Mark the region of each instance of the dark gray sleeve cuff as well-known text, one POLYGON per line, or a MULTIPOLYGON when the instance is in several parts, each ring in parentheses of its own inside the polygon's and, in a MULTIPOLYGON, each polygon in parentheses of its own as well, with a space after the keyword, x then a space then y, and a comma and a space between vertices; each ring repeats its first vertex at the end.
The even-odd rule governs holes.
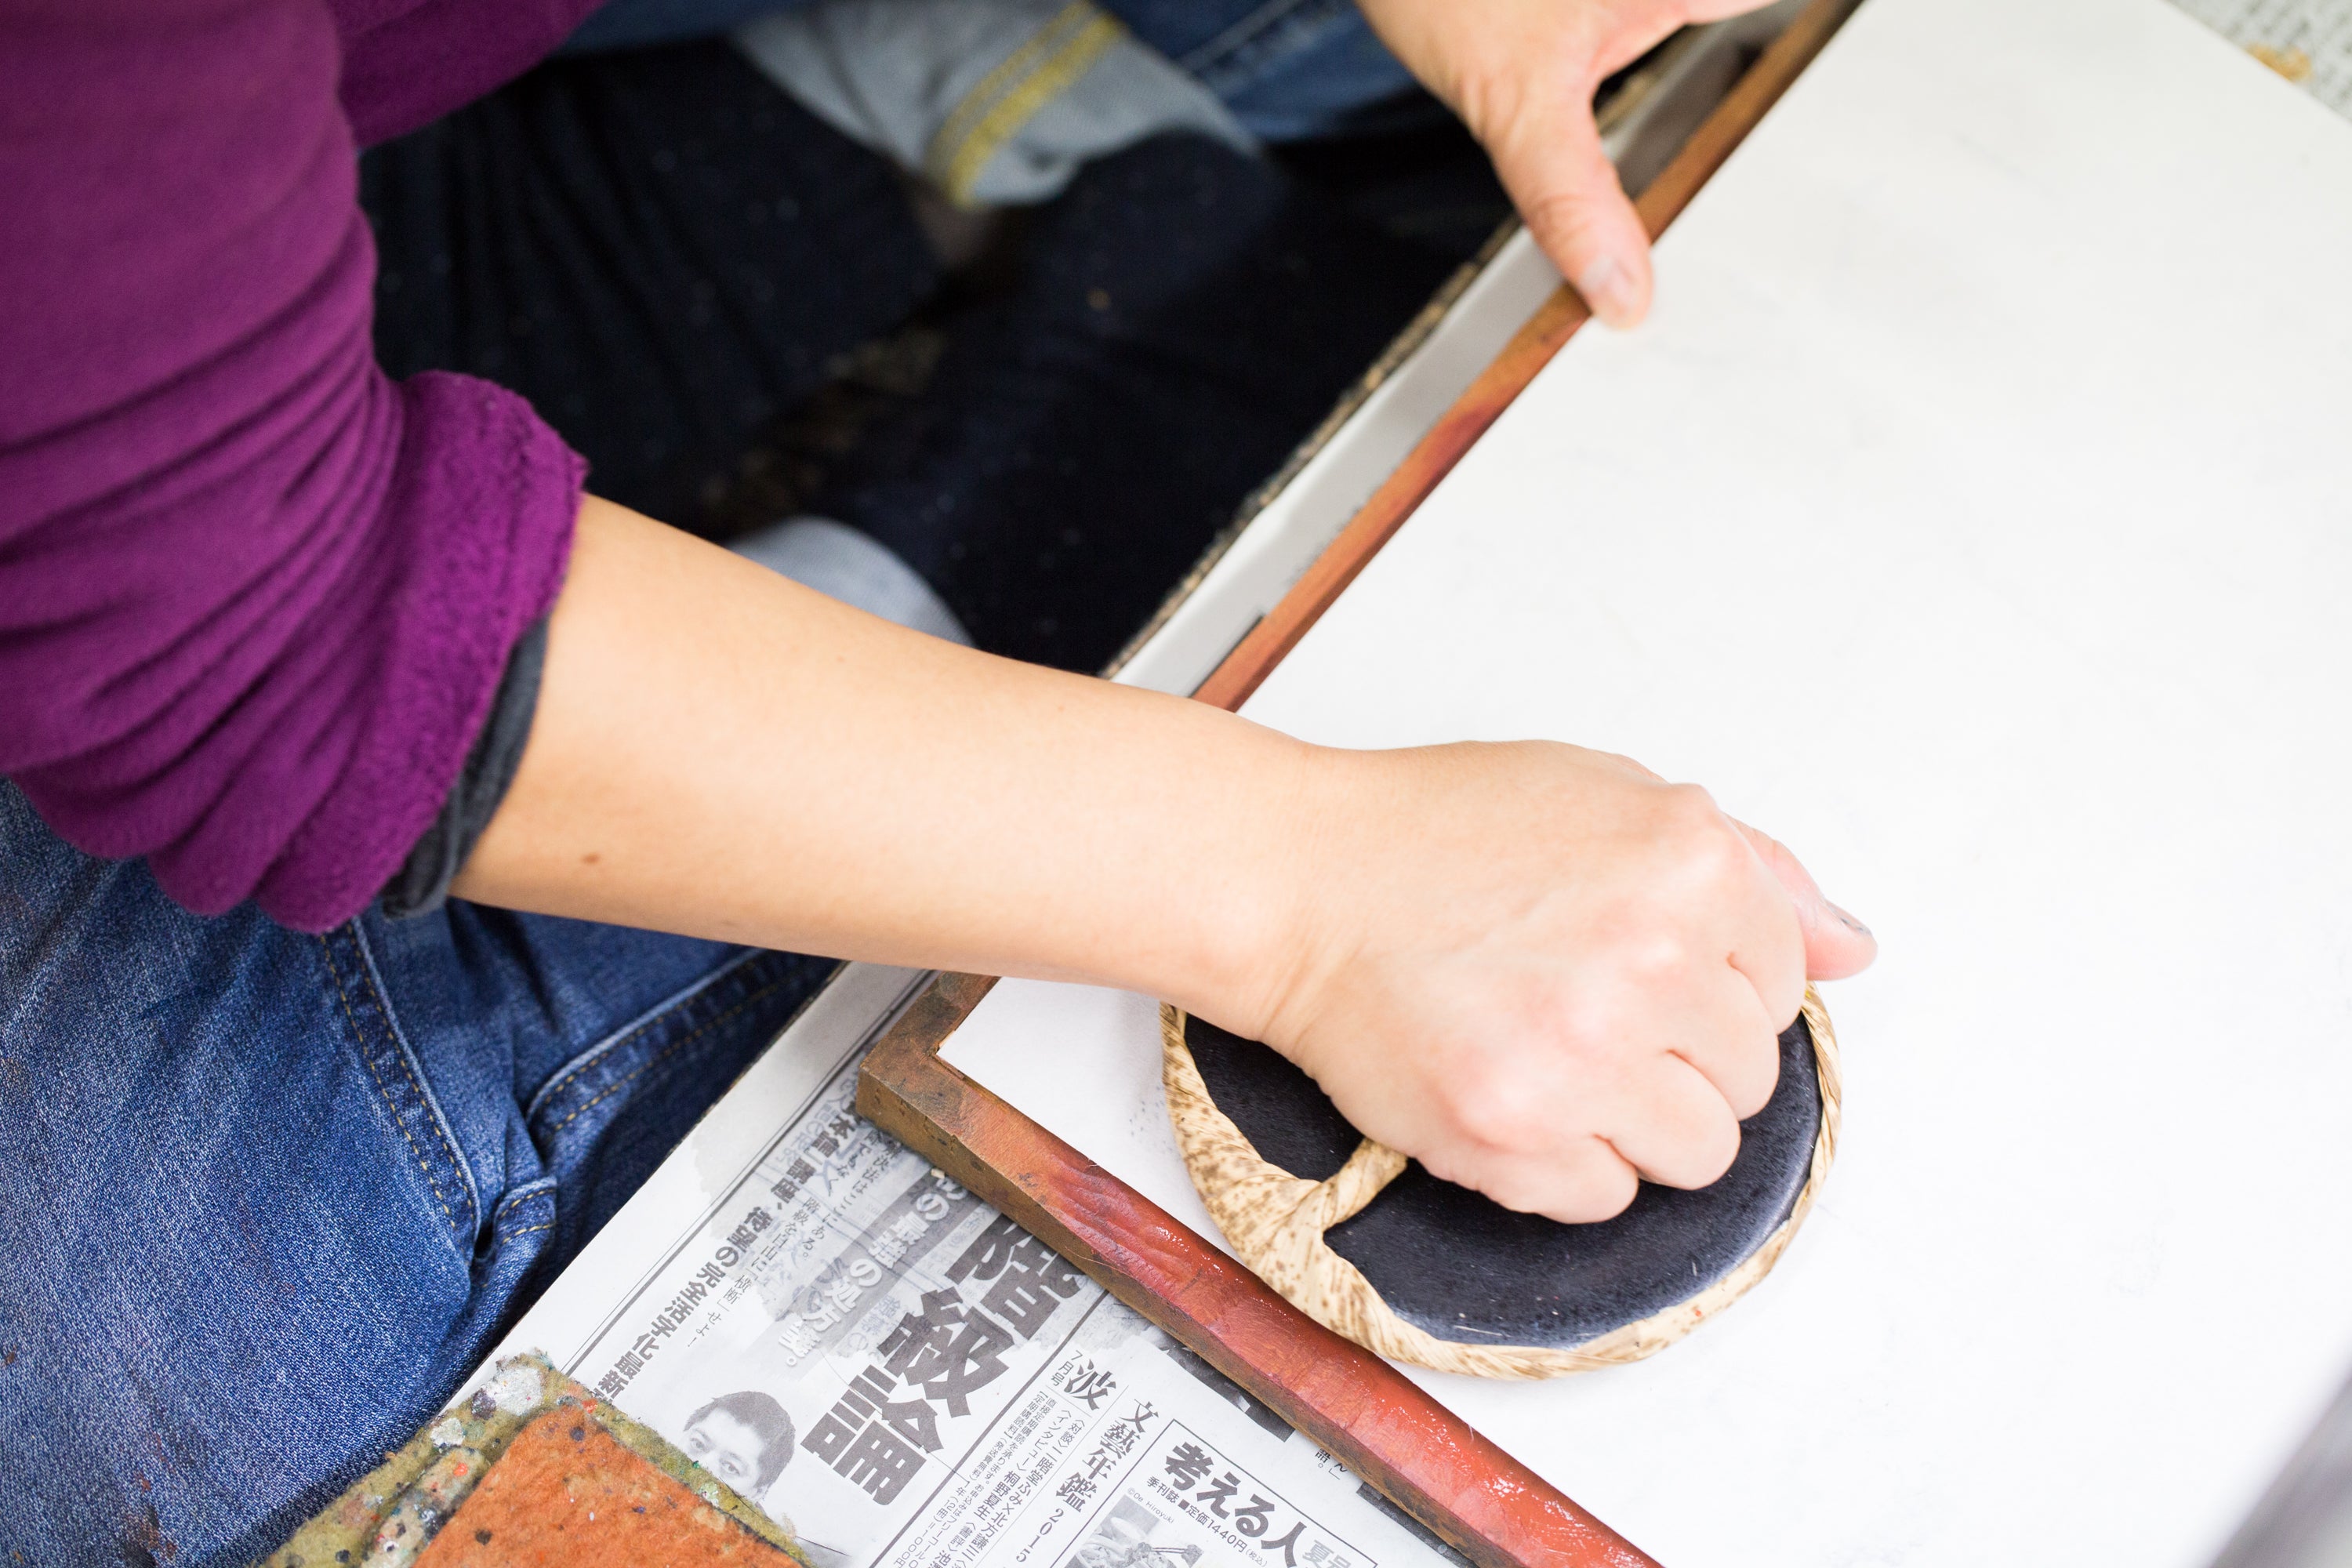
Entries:
POLYGON ((457 875, 504 798, 528 740, 541 685, 547 639, 547 623, 544 617, 532 625, 512 650, 488 715, 467 756, 460 774, 436 819, 380 895, 385 915, 399 920, 440 909, 457 875))

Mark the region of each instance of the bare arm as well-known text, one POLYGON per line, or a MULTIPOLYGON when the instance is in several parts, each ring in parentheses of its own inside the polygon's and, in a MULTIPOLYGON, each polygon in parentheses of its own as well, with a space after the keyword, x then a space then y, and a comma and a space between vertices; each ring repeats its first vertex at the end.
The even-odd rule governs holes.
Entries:
POLYGON ((1794 1013, 1805 976, 1861 968, 1871 948, 1693 789, 1663 784, 1624 761, 1554 744, 1353 753, 1316 748, 1193 702, 991 658, 885 624, 622 508, 590 500, 556 613, 534 731, 511 790, 456 889, 486 902, 839 956, 1120 985, 1161 996, 1286 1050, 1369 1131, 1516 1206, 1586 1218, 1623 1206, 1636 1170, 1684 1184, 1712 1180, 1737 1148, 1736 1121, 1770 1093, 1774 1033, 1794 1013))
POLYGON ((584 507, 571 575, 552 622, 541 696, 529 746, 506 803, 472 855, 456 890, 485 901, 846 958, 1121 984, 1205 1004, 1243 985, 1243 960, 1286 928, 1308 747, 1201 704, 987 656, 896 626, 620 507, 591 499, 584 507))

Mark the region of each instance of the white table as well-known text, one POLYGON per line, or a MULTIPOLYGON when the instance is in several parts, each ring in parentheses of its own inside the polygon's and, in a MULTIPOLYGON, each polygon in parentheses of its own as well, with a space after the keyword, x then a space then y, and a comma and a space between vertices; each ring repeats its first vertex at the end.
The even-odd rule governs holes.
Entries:
MULTIPOLYGON (((1427 1378, 1433 1394, 1667 1564, 2202 1563, 2245 1512, 2352 1363, 2352 832, 2345 817, 2352 658, 2352 129, 2159 0, 1872 0, 1664 242, 1656 320, 1635 335, 1580 332, 1249 703, 1252 718, 1335 745, 1546 734, 1631 752, 1786 838, 1885 943, 1878 969, 1829 996, 1847 1049, 1847 1145, 1821 1207, 1772 1279, 1696 1338, 1642 1367, 1539 1386, 1427 1378)), ((1205 1233, 1158 1107, 1155 1026, 1143 998, 1007 984, 950 1040, 946 1058, 1205 1233)))

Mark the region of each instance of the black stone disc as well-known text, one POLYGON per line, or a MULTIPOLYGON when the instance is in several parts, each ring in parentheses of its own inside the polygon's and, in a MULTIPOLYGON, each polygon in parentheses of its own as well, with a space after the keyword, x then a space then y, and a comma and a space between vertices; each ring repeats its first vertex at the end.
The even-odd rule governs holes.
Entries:
MULTIPOLYGON (((1476 1193, 1433 1177, 1414 1162, 1358 1215, 1325 1233, 1331 1248, 1356 1265, 1397 1316, 1441 1340, 1463 1343, 1569 1348, 1700 1294, 1758 1250, 1789 1215, 1806 1180, 1822 1110, 1810 1028, 1801 1016, 1780 1037, 1780 1069, 1776 1089, 1766 1108, 1741 1124, 1741 1147, 1727 1173, 1705 1190, 1685 1191, 1643 1183, 1630 1207, 1608 1222, 1572 1226, 1505 1209, 1476 1193)), ((1307 1075, 1271 1048, 1188 1016, 1185 1036, 1212 1099, 1269 1163, 1301 1178, 1321 1181, 1337 1173, 1361 1138, 1307 1075)))

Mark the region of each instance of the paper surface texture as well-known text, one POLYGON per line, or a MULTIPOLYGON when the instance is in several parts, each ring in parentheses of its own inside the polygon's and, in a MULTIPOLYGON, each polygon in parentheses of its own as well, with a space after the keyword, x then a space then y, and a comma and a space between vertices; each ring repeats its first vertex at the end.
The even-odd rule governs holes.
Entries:
POLYGON ((509 1336, 505 1352, 535 1345, 795 1531, 817 1568, 1439 1568, 1460 1560, 1262 1405, 851 1110, 857 1063, 921 976, 853 965, 804 1013, 509 1336))
POLYGON ((2352 0, 2173 0, 2177 4, 2338 112, 2352 117, 2352 0))
MULTIPOLYGON (((1826 994, 1845 1047, 1845 1145, 1820 1206, 1774 1276, 1722 1319, 1643 1366, 1541 1385, 1425 1379, 1436 1395, 1671 1568, 2207 1562, 2352 1367, 2352 128, 2160 0, 1871 0, 1664 238, 1654 321, 1633 335, 1580 332, 1265 684, 1246 711, 1309 740, 1355 747, 1544 735, 1629 753, 1784 838, 1884 942, 1877 968, 1826 994)), ((1144 999, 1008 983, 950 1040, 947 1058, 1206 1235, 1163 1120, 1151 1006, 1144 999)))

